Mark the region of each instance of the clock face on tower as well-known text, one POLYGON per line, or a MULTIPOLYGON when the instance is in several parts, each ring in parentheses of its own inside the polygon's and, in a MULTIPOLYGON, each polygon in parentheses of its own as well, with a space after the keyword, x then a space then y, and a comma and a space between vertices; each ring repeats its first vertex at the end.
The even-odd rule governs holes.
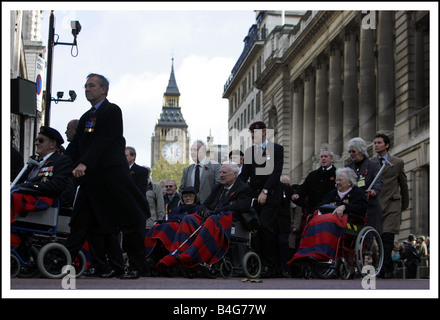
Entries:
POLYGON ((182 150, 180 146, 176 143, 168 143, 163 147, 162 152, 162 156, 170 163, 176 163, 180 158, 182 154, 182 150))

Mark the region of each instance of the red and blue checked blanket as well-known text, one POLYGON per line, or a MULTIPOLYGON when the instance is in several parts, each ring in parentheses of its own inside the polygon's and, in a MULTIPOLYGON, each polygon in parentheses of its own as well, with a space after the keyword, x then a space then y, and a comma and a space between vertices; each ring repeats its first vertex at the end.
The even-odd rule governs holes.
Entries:
POLYGON ((312 219, 305 227, 299 248, 293 257, 288 263, 289 265, 299 259, 311 257, 321 261, 327 261, 331 259, 335 259, 337 252, 338 239, 344 235, 347 223, 347 215, 345 215, 341 218, 338 218, 336 214, 330 214, 315 215, 312 219))
POLYGON ((180 222, 164 222, 162 223, 153 225, 148 232, 145 238, 145 243, 146 257, 150 256, 157 244, 158 245, 163 245, 167 250, 171 252, 171 248, 173 244, 180 222))
POLYGON ((16 220, 15 216, 24 214, 33 211, 38 211, 47 209, 51 207, 54 203, 54 199, 49 197, 31 195, 29 194, 24 194, 13 192, 11 195, 11 223, 16 220))
POLYGON ((210 265, 221 259, 226 253, 229 247, 229 243, 231 235, 232 219, 232 212, 222 212, 222 213, 210 216, 205 220, 197 214, 192 214, 185 216, 176 232, 175 238, 171 247, 170 254, 161 259, 158 264, 160 266, 170 267, 180 262, 183 266, 191 268, 203 263, 210 265), (190 237, 202 223, 203 225, 197 233, 190 237), (183 246, 182 244, 188 239, 188 240, 183 246), (176 250, 176 254, 171 254, 176 250))

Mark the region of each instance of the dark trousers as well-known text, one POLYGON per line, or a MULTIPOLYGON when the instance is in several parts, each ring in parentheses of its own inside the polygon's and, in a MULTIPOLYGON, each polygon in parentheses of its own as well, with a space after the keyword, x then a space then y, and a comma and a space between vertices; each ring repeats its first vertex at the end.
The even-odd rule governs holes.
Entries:
POLYGON ((382 270, 387 273, 392 273, 394 270, 394 265, 392 259, 392 251, 394 244, 394 233, 385 232, 381 234, 382 244, 383 242, 384 255, 383 268, 382 270))
MULTIPOLYGON (((75 214, 74 219, 71 223, 70 227, 71 227, 70 235, 66 242, 65 246, 68 250, 72 257, 75 256, 87 240, 90 240, 92 233, 99 229, 96 218, 94 216, 92 208, 88 200, 83 205, 81 209, 74 213, 75 214)), ((119 229, 123 235, 123 247, 129 259, 130 269, 139 271, 140 272, 146 272, 147 268, 145 256, 145 247, 144 243, 145 239, 145 225, 134 224, 136 225, 120 226, 119 229)), ((98 244, 98 247, 94 247, 95 252, 100 251, 97 256, 103 257, 106 253, 102 252, 103 246, 98 244)), ((94 245, 92 235, 92 246, 94 245)), ((122 255, 121 253, 120 259, 122 259, 122 255)), ((104 233, 109 234, 109 232, 105 232, 104 233)))
POLYGON ((275 267, 279 264, 278 253, 278 236, 276 232, 276 219, 277 215, 278 205, 274 204, 266 204, 261 207, 257 206, 257 211, 259 211, 260 223, 260 227, 258 231, 258 238, 259 254, 261 254, 261 258, 263 266, 271 267, 275 267))
POLYGON ((124 265, 123 254, 117 232, 107 233, 101 233, 97 231, 92 231, 88 239, 90 253, 91 265, 99 271, 97 272, 105 273, 113 269, 117 271, 124 271, 124 265))

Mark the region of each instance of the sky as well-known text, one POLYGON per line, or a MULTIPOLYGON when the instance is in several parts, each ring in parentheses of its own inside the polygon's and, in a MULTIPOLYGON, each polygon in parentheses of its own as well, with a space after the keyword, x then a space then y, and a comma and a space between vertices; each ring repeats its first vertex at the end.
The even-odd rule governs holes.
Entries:
MULTIPOLYGON (((163 96, 168 84, 173 58, 175 75, 180 94, 180 104, 183 116, 188 125, 191 140, 201 139, 205 141, 210 132, 216 144, 228 144, 228 101, 222 98, 224 85, 244 47, 244 39, 255 20, 255 13, 253 9, 239 10, 206 10, 190 9, 168 10, 161 7, 142 7, 138 9, 129 6, 123 10, 116 5, 113 10, 87 10, 66 6, 54 11, 55 17, 55 33, 59 35, 58 41, 72 43, 73 39, 70 26, 70 20, 78 20, 82 27, 77 39, 77 49, 64 45, 55 45, 53 52, 52 98, 59 91, 64 91, 64 99, 68 98, 68 90, 74 90, 77 94, 77 99, 73 102, 51 103, 51 116, 50 125, 59 131, 65 137, 66 124, 72 119, 78 118, 90 108, 90 103, 85 99, 83 86, 89 73, 98 73, 108 77, 110 84, 108 100, 122 107, 126 144, 135 148, 137 152, 136 162, 141 165, 151 166, 151 138, 154 132, 154 127, 162 110, 163 96)), ((50 9, 43 12, 42 29, 42 44, 47 46, 50 9)), ((167 8, 172 9, 174 5, 168 4, 167 8)))

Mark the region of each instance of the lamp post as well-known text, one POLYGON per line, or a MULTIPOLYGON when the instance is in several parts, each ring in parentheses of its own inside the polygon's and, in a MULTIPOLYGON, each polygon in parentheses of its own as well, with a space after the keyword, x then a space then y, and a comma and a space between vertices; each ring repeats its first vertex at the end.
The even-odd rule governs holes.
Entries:
POLYGON ((76 93, 72 90, 69 91, 70 99, 60 99, 59 95, 57 99, 52 98, 52 80, 53 58, 53 49, 55 45, 63 45, 76 46, 77 44, 76 38, 81 29, 81 24, 77 21, 71 21, 72 32, 74 39, 73 43, 69 43, 59 42, 54 40, 55 34, 55 21, 54 10, 51 10, 49 21, 48 49, 47 60, 46 90, 45 103, 45 116, 44 125, 49 127, 50 123, 50 116, 51 100, 56 102, 61 101, 73 102, 76 98, 76 93))

